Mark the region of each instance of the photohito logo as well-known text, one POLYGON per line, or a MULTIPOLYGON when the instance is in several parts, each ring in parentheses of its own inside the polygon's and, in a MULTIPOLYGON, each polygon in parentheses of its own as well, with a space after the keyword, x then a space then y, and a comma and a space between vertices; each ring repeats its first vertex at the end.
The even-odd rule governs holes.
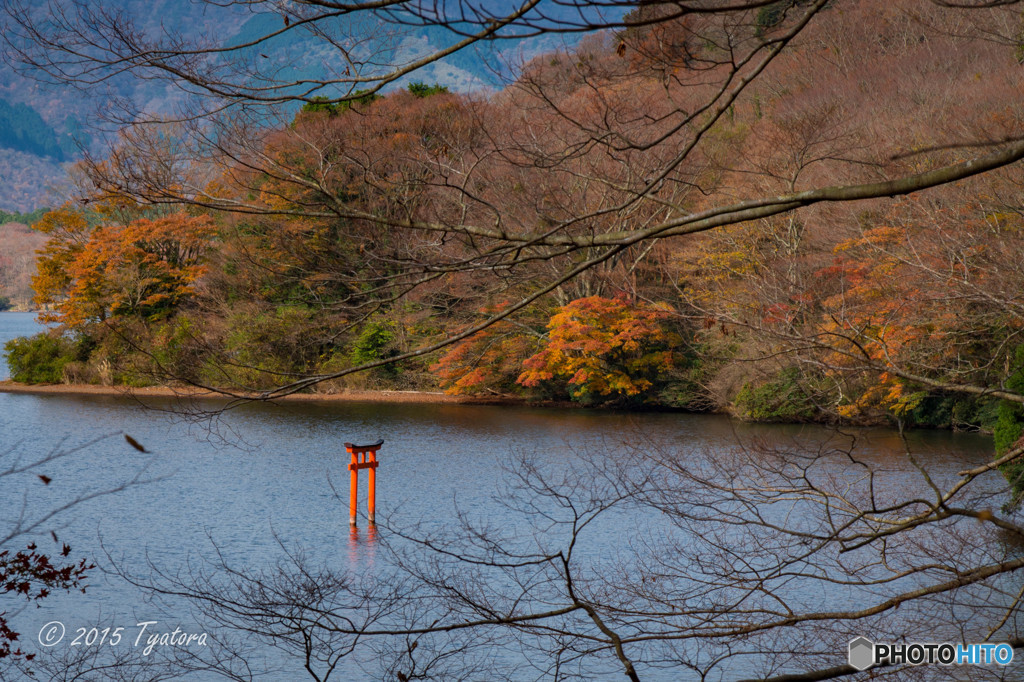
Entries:
POLYGON ((930 664, 953 665, 995 665, 1006 666, 1012 662, 1014 655, 1014 649, 1007 643, 994 644, 990 643, 961 644, 941 643, 874 643, 861 635, 849 643, 848 660, 850 665, 861 671, 878 664, 904 664, 915 665, 930 664))

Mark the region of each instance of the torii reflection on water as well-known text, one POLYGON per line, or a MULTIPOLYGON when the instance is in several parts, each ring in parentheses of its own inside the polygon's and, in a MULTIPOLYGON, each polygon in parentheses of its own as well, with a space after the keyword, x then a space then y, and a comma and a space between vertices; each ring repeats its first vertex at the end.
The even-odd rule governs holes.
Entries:
POLYGON ((365 533, 353 525, 350 529, 348 546, 349 554, 349 563, 352 570, 365 570, 374 566, 377 546, 379 538, 378 531, 375 525, 369 525, 365 531, 365 533))

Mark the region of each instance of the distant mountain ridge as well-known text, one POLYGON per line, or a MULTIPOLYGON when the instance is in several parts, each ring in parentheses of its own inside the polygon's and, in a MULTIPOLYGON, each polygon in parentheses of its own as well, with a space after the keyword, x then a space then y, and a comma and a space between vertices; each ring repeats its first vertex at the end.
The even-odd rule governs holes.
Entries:
MULTIPOLYGON (((0 69, 0 210, 29 211, 44 205, 60 204, 60 196, 51 196, 50 188, 61 183, 66 174, 63 166, 79 156, 78 143, 88 147, 103 134, 89 135, 91 115, 99 100, 121 98, 148 112, 169 112, 182 101, 183 92, 164 82, 121 77, 84 92, 37 81, 7 64, 0 69)), ((211 12, 209 7, 187 0, 100 0, 86 7, 123 12, 133 18, 139 31, 153 34, 188 25, 198 35, 230 45, 244 44, 282 26, 283 16, 276 12, 256 12, 251 9, 211 12)), ((564 36, 543 36, 523 42, 501 41, 458 52, 441 61, 430 65, 390 86, 398 89, 414 81, 441 84, 456 92, 498 89, 516 61, 578 41, 577 33, 564 36)), ((311 34, 294 31, 252 47, 253 64, 264 74, 283 79, 337 77, 345 66, 338 63, 338 53, 311 34)), ((383 65, 408 62, 457 41, 462 37, 441 26, 402 26, 399 34, 384 19, 362 18, 363 26, 340 24, 335 28, 357 35, 371 35, 384 42, 370 48, 360 42, 364 54, 374 50, 375 60, 383 65)), ((545 5, 545 14, 556 19, 580 20, 572 8, 545 5)), ((509 10, 509 3, 490 0, 475 5, 497 16, 509 10)), ((453 10, 457 2, 438 2, 436 7, 453 10)), ((342 96, 342 92, 320 94, 342 96)))

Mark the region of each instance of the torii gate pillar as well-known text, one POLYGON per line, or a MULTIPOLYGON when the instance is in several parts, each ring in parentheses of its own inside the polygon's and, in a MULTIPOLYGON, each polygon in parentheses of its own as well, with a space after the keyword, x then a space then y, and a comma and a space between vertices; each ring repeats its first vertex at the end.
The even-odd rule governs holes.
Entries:
POLYGON ((376 454, 383 443, 383 439, 375 443, 366 445, 354 445, 350 443, 344 443, 346 449, 352 458, 349 468, 351 473, 350 494, 350 526, 355 527, 357 516, 358 469, 369 469, 368 478, 368 519, 370 526, 375 525, 375 471, 378 465, 376 454))

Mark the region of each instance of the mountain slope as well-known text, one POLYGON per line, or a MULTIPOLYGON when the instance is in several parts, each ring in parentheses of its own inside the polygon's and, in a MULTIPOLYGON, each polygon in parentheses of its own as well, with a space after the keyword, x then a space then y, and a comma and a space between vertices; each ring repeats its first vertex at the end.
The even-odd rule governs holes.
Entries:
MULTIPOLYGON (((93 115, 97 107, 125 102, 140 111, 169 114, 185 101, 184 92, 164 82, 120 76, 84 91, 46 83, 38 72, 27 72, 10 63, 0 69, 0 156, 7 157, 0 167, 0 210, 26 210, 61 202, 60 197, 48 197, 47 188, 65 173, 60 166, 78 157, 77 140, 86 146, 100 143, 112 131, 99 132, 93 115)), ((358 25, 342 16, 334 24, 314 30, 299 29, 261 43, 242 55, 257 78, 274 80, 339 78, 346 68, 341 52, 316 32, 323 30, 337 39, 338 45, 353 45, 353 56, 371 61, 366 73, 381 72, 390 65, 407 63, 455 42, 462 37, 442 26, 397 25, 393 15, 360 18, 358 25)), ((224 9, 188 0, 103 0, 81 5, 76 11, 80 21, 95 20, 100 12, 121 13, 132 18, 134 30, 144 35, 172 34, 187 26, 190 37, 228 46, 244 44, 281 28, 284 17, 277 11, 258 11, 258 5, 224 9)), ((577 42, 578 35, 544 36, 523 42, 501 41, 458 52, 393 84, 390 88, 401 88, 414 81, 441 84, 456 92, 498 88, 517 64, 540 52, 577 42)), ((484 2, 481 7, 496 16, 509 10, 506 2, 484 2)), ((569 9, 556 6, 544 10, 549 17, 564 18, 569 9)), ((320 95, 341 96, 346 93, 322 91, 320 95)))

